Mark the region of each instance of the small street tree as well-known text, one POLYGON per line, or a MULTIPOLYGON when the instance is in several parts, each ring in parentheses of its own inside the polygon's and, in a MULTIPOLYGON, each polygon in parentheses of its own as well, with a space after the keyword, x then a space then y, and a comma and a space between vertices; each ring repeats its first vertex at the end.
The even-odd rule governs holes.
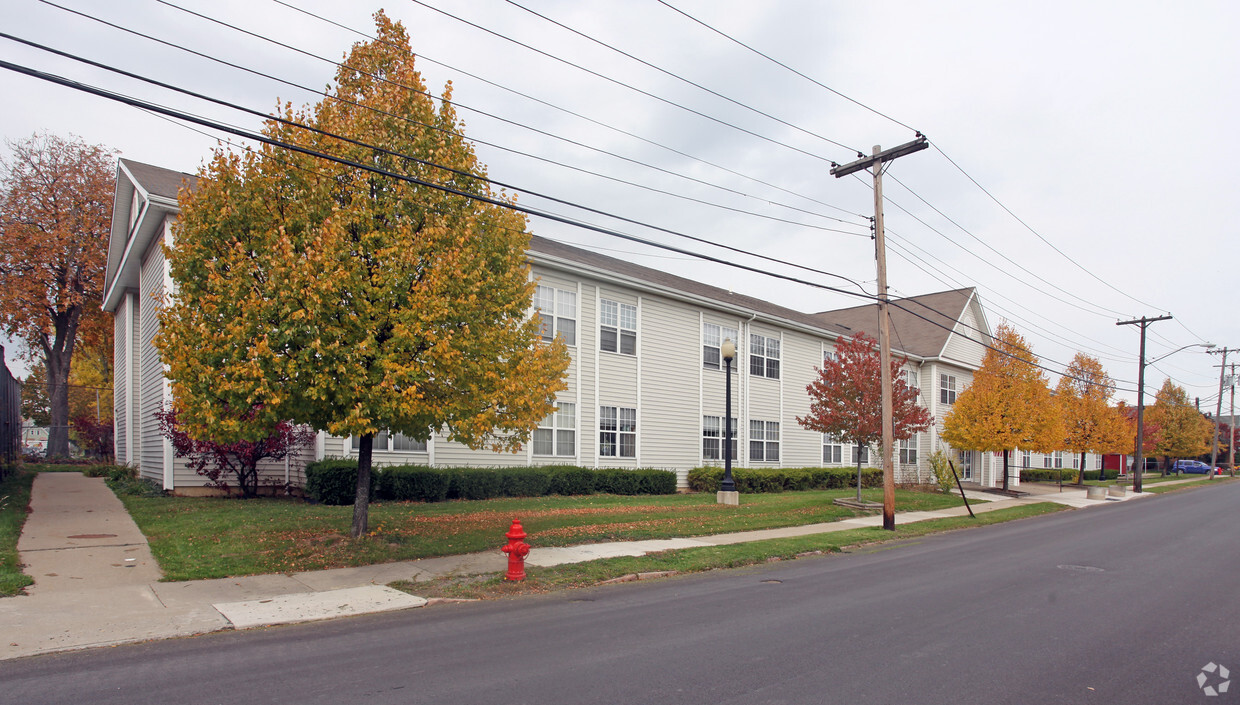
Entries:
POLYGON ((1190 401, 1186 390, 1167 379, 1155 396, 1155 403, 1148 412, 1149 423, 1158 424, 1160 431, 1152 452, 1163 457, 1162 475, 1166 475, 1172 460, 1197 457, 1210 451, 1211 439, 1214 429, 1213 425, 1190 401))
POLYGON ((0 326, 8 335, 24 343, 27 358, 44 366, 49 433, 48 456, 68 455, 69 385, 74 352, 80 330, 90 325, 106 325, 111 322, 100 309, 114 186, 113 152, 103 147, 44 133, 22 141, 7 143, 11 156, 0 160, 0 326))
POLYGON ((221 442, 194 439, 179 425, 176 410, 164 409, 156 413, 161 433, 170 440, 175 457, 188 459, 188 467, 207 479, 209 486, 230 493, 233 487, 230 483, 234 481, 243 498, 257 497, 259 480, 259 463, 264 460, 279 461, 296 454, 314 442, 316 433, 308 427, 294 425, 286 421, 279 422, 263 437, 253 440, 242 440, 231 442, 221 442))
MULTIPOLYGON (((837 341, 835 359, 826 361, 818 371, 818 377, 806 387, 812 401, 808 416, 797 418, 798 423, 808 429, 826 434, 856 446, 867 447, 882 439, 881 388, 881 363, 876 341, 862 332, 837 341)), ((908 386, 900 372, 908 359, 903 358, 890 362, 893 385, 893 427, 895 440, 906 440, 929 427, 933 420, 928 410, 918 402, 919 390, 908 386)), ((857 453, 857 500, 861 499, 861 459, 857 453)))
POLYGON ((1079 469, 1076 484, 1083 485, 1086 453, 1118 453, 1131 446, 1134 442, 1128 433, 1128 427, 1118 410, 1109 403, 1114 390, 1114 382, 1105 371, 1098 359, 1078 352, 1058 382, 1056 394, 1065 433, 1062 447, 1079 454, 1079 469))
POLYGON ((367 533, 373 439, 385 429, 425 442, 436 431, 471 447, 513 451, 521 447, 554 406, 569 359, 562 340, 540 345, 538 319, 529 315, 535 287, 525 253, 530 241, 523 214, 475 198, 508 199, 491 189, 453 110, 449 85, 438 108, 427 93, 403 27, 378 12, 376 40, 354 44, 325 99, 300 111, 285 108, 282 118, 322 130, 315 132, 273 119, 262 130, 271 139, 381 170, 382 174, 269 145, 240 155, 220 151, 202 171, 196 191, 181 193, 181 216, 168 257, 178 293, 161 314, 162 331, 156 342, 167 365, 180 426, 193 437, 229 442, 258 440, 285 419, 359 439, 359 468, 351 534, 367 533), (411 177, 467 194, 452 193, 388 175, 411 177))
POLYGON ((1032 352, 1023 337, 1004 322, 998 326, 971 385, 958 396, 954 406, 944 419, 943 439, 956 449, 1003 453, 1003 490, 1009 490, 1009 453, 1017 448, 1043 452, 1056 450, 1063 437, 1062 425, 1044 375, 1037 367, 1038 359, 1032 352))

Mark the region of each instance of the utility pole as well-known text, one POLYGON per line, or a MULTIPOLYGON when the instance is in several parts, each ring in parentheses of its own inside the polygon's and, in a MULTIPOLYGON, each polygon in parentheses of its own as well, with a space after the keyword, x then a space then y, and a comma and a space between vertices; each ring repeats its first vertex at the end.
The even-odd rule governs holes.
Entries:
MULTIPOLYGON (((1218 452, 1218 443, 1221 426, 1220 421, 1222 397, 1227 363, 1227 355, 1230 348, 1224 347, 1219 351, 1222 355, 1222 362, 1219 366, 1220 372, 1218 396, 1216 402, 1216 409, 1213 421, 1214 426, 1211 459, 1211 468, 1209 476, 1211 480, 1214 475, 1214 468, 1216 467, 1218 452)), ((1208 351, 1212 354, 1217 351, 1208 351)))
POLYGON ((1173 318, 1169 315, 1151 318, 1147 317, 1126 321, 1117 322, 1116 325, 1140 325, 1140 341, 1137 408, 1137 427, 1134 454, 1133 489, 1134 493, 1142 493, 1142 477, 1144 469, 1144 460, 1142 456, 1143 436, 1143 404, 1145 357, 1146 329, 1150 323, 1173 318))
POLYGON ((883 221, 882 173, 884 164, 900 157, 928 148, 928 140, 920 132, 915 140, 884 151, 877 144, 873 148, 872 155, 868 157, 858 154, 861 158, 846 165, 833 165, 830 173, 838 178, 869 168, 873 172, 875 213, 874 220, 874 232, 877 268, 881 392, 883 493, 883 529, 895 531, 893 446, 894 442, 893 415, 893 383, 890 367, 891 355, 885 248, 885 234, 883 221))

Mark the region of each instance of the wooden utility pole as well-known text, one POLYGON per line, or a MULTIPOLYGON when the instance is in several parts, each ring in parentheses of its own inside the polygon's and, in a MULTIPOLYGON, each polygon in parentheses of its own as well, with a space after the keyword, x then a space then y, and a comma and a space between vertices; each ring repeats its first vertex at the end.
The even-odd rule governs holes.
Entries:
MULTIPOLYGON (((1219 351, 1222 355, 1222 363, 1219 365, 1220 369, 1219 388, 1216 403, 1216 409, 1213 420, 1214 425, 1211 458, 1211 468, 1209 476, 1212 479, 1214 475, 1214 469, 1217 465, 1218 453, 1218 441, 1221 428, 1220 422, 1222 397, 1227 363, 1227 355, 1230 348, 1224 347, 1219 351)), ((1212 355, 1217 351, 1209 351, 1212 355)))
POLYGON ((1143 436, 1143 416, 1144 406, 1143 402, 1144 386, 1146 329, 1150 323, 1173 318, 1169 315, 1151 318, 1147 317, 1126 321, 1117 322, 1116 325, 1140 325, 1140 343, 1137 400, 1137 425, 1134 454, 1133 485, 1134 494, 1142 492, 1142 477, 1144 470, 1144 460, 1142 456, 1143 436))
POLYGON ((895 530, 893 445, 894 441, 893 416, 893 383, 890 367, 891 355, 885 248, 885 235, 883 221, 882 173, 884 164, 897 158, 928 148, 928 140, 918 133, 917 139, 894 148, 884 151, 877 145, 873 147, 872 155, 842 166, 833 166, 829 173, 838 178, 867 168, 872 169, 874 181, 874 202, 875 206, 874 229, 877 269, 880 360, 881 372, 882 454, 883 482, 883 529, 895 530))
POLYGON ((1230 397, 1229 427, 1228 450, 1228 460, 1229 470, 1232 476, 1234 476, 1235 470, 1235 456, 1234 449, 1236 436, 1235 423, 1235 408, 1234 404, 1235 398, 1235 363, 1232 363, 1229 377, 1230 397))

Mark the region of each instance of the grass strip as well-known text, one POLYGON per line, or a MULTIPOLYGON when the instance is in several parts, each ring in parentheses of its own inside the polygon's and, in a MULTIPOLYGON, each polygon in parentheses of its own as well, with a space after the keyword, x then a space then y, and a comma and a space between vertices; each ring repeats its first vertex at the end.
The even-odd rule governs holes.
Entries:
POLYGON ((1161 485, 1155 484, 1151 486, 1148 481, 1143 482, 1143 492, 1148 493, 1158 494, 1203 487, 1230 481, 1232 478, 1225 476, 1215 476, 1212 478, 1204 476, 1194 481, 1168 485, 1161 485))
POLYGON ((19 594, 23 588, 33 583, 33 579, 21 571, 22 567, 17 550, 17 543, 27 516, 32 484, 36 473, 25 469, 19 469, 0 482, 0 596, 11 596, 19 594))
POLYGON ((1046 502, 1012 507, 979 514, 976 518, 954 517, 898 525, 894 533, 875 527, 729 545, 673 550, 636 557, 618 557, 552 567, 527 567, 527 579, 521 582, 508 582, 499 574, 472 576, 448 576, 420 582, 400 581, 390 584, 396 588, 424 598, 491 599, 543 593, 591 586, 627 575, 665 572, 688 573, 735 568, 823 553, 836 553, 879 544, 905 540, 938 533, 999 523, 1066 510, 1067 506, 1046 502))
MULTIPOLYGON (((370 534, 353 540, 348 534, 352 508, 315 505, 294 499, 239 499, 145 496, 117 493, 148 540, 166 579, 174 581, 314 570, 469 553, 499 548, 514 518, 520 518, 529 536, 538 546, 564 546, 598 542, 697 536, 838 521, 868 514, 832 504, 833 498, 854 496, 855 489, 742 495, 740 507, 719 506, 711 494, 624 497, 612 495, 499 499, 434 503, 375 502, 370 508, 370 534)), ((960 497, 899 489, 896 499, 897 511, 920 511, 960 506, 960 497)), ((867 499, 880 500, 881 489, 863 491, 867 499)))

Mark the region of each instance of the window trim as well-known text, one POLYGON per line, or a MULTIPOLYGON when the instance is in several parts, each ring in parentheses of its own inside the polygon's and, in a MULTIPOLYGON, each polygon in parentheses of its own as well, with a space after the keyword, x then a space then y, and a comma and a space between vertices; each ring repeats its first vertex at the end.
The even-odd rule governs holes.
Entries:
POLYGON ((749 462, 780 462, 780 425, 778 421, 766 421, 754 419, 750 419, 749 450, 749 462))
POLYGON ((958 397, 958 381, 956 376, 945 373, 940 373, 940 403, 945 404, 954 404, 958 397))
POLYGON ((761 377, 779 380, 780 376, 782 345, 782 339, 750 332, 750 349, 749 370, 751 376, 761 377), (770 353, 774 346, 774 355, 770 353))
POLYGON ((898 441, 898 456, 900 465, 910 466, 914 466, 918 465, 920 440, 919 435, 915 433, 908 439, 898 441))
POLYGON ((737 344, 736 358, 731 366, 734 374, 740 366, 740 359, 743 353, 742 347, 738 342, 739 333, 737 329, 718 324, 703 322, 702 329, 702 365, 704 369, 723 370, 724 366, 721 350, 723 341, 730 339, 737 344), (712 328, 716 334, 717 342, 712 344, 709 337, 712 328), (713 364, 709 359, 713 356, 715 360, 713 364))
POLYGON ((551 453, 540 453, 537 449, 538 442, 535 437, 531 435, 531 454, 536 457, 577 457, 577 422, 578 416, 575 402, 567 402, 555 401, 556 409, 547 415, 539 424, 534 431, 535 436, 541 431, 550 431, 551 453), (561 433, 572 432, 572 447, 569 452, 562 452, 561 433), (566 407, 570 408, 573 414, 571 428, 561 425, 566 407))
POLYGON ((637 407, 599 406, 598 433, 598 457, 626 459, 635 459, 637 443, 637 407), (610 428, 604 425, 610 420, 615 425, 610 428), (609 419, 608 410, 612 412, 609 419))
MULTIPOLYGON (((725 429, 722 422, 723 416, 704 415, 702 423, 702 455, 703 461, 724 461, 723 449, 724 445, 725 429), (709 441, 714 447, 713 454, 707 450, 709 441)), ((731 449, 731 456, 734 463, 740 458, 737 453, 740 440, 738 430, 737 418, 732 416, 731 421, 732 428, 731 449)))
POLYGON ((543 284, 537 284, 533 302, 534 314, 540 318, 539 337, 544 342, 551 342, 557 337, 562 337, 567 346, 577 347, 577 332, 578 298, 576 290, 565 289, 543 284), (543 310, 544 292, 549 292, 550 311, 543 310), (572 308, 571 313, 558 313, 567 306, 572 308), (571 334, 572 340, 568 339, 566 332, 571 334), (549 336, 544 330, 551 331, 549 336), (564 323, 572 323, 565 327, 564 323), (566 331, 566 327, 572 330, 566 331))
POLYGON ((843 450, 845 446, 843 441, 829 434, 822 434, 823 459, 822 461, 824 465, 843 465, 843 450), (835 459, 828 459, 829 448, 835 459))

